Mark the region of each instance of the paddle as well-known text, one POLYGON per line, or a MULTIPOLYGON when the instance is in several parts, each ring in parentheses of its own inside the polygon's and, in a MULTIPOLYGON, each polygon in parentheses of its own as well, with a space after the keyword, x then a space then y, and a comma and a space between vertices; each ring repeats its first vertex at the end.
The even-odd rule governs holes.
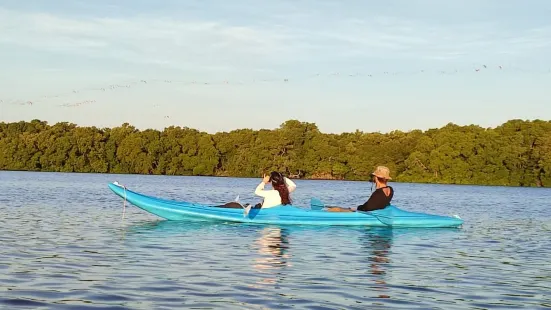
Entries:
MULTIPOLYGON (((354 211, 356 212, 372 216, 376 218, 378 220, 385 225, 390 226, 392 226, 392 218, 387 217, 382 215, 377 215, 371 212, 361 211, 354 211)), ((321 210, 327 206, 319 199, 317 198, 311 198, 310 205, 312 210, 321 210)))
POLYGON ((240 196, 241 195, 237 195, 237 196, 234 201, 235 202, 239 204, 244 209, 243 213, 243 217, 246 217, 249 213, 252 207, 250 204, 248 204, 244 205, 239 202, 240 196))
POLYGON ((310 205, 312 210, 320 210, 324 208, 325 206, 321 200, 317 198, 311 198, 310 205))

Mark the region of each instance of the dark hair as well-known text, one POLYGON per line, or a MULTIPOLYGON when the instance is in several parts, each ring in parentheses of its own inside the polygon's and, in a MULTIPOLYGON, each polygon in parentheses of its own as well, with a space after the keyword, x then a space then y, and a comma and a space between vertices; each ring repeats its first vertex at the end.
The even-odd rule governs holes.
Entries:
POLYGON ((285 180, 282 174, 278 172, 274 171, 272 171, 270 175, 270 180, 273 188, 278 191, 283 205, 287 205, 291 204, 291 202, 288 189, 286 185, 285 180))

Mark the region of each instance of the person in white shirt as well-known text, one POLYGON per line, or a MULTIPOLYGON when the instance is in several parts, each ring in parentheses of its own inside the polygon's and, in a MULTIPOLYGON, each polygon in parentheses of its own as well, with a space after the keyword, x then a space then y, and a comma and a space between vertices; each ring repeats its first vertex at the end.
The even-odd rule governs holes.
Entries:
POLYGON ((265 198, 260 208, 270 208, 281 205, 290 205, 291 203, 290 193, 296 189, 296 184, 292 181, 278 172, 274 171, 269 175, 265 175, 262 181, 256 188, 255 193, 256 195, 265 198), (264 189, 265 185, 270 182, 273 189, 269 190, 264 189))
POLYGON ((270 175, 264 175, 261 183, 256 187, 255 194, 264 198, 263 202, 253 206, 248 203, 244 205, 237 201, 227 203, 215 206, 215 207, 226 208, 244 208, 247 214, 251 208, 270 208, 281 205, 291 205, 290 193, 294 191, 297 187, 295 183, 278 172, 273 171, 270 175), (273 190, 265 190, 264 188, 266 184, 271 182, 273 190))

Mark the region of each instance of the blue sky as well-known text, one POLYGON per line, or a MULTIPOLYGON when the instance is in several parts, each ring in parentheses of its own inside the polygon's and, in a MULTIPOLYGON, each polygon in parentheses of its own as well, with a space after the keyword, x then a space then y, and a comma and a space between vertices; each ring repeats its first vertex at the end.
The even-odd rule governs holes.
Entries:
POLYGON ((494 127, 512 118, 551 120, 551 0, 508 1, 486 0, 443 1, 439 0, 341 1, 317 0, 289 1, 283 0, 195 1, 163 0, 80 1, 2 0, 0 9, 0 121, 42 119, 51 123, 67 121, 86 126, 111 127, 128 122, 141 129, 185 126, 211 132, 245 128, 275 128, 287 119, 315 122, 323 132, 408 130, 440 127, 450 122, 494 127))

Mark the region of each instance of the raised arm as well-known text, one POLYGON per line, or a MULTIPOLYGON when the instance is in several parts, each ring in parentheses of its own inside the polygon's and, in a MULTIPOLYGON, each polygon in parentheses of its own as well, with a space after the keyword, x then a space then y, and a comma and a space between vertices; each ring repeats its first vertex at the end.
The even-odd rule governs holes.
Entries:
POLYGON ((294 191, 296 188, 297 187, 295 183, 290 179, 286 177, 284 177, 284 179, 290 193, 294 191))
POLYGON ((262 197, 266 197, 266 194, 264 190, 265 184, 263 181, 256 187, 255 192, 255 194, 262 197))

